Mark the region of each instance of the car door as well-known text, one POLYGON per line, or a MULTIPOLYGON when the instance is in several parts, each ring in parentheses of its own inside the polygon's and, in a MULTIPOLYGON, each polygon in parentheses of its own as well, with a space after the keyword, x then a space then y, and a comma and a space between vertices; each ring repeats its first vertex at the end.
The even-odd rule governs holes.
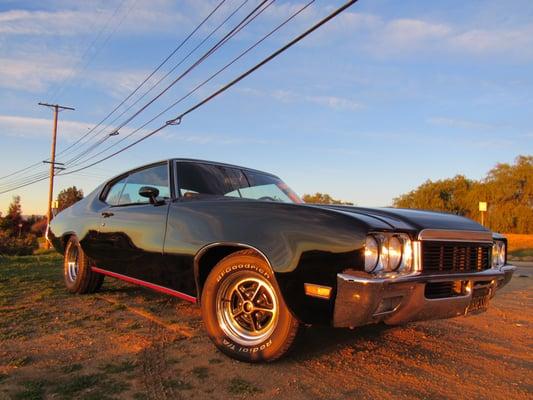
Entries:
POLYGON ((100 224, 97 237, 98 254, 94 257, 99 268, 156 284, 165 285, 165 273, 163 261, 163 249, 168 209, 171 196, 168 163, 161 163, 133 171, 111 183, 104 194, 104 201, 106 205, 101 211, 100 224), (155 202, 139 194, 140 187, 149 186, 159 189, 159 194, 155 202))

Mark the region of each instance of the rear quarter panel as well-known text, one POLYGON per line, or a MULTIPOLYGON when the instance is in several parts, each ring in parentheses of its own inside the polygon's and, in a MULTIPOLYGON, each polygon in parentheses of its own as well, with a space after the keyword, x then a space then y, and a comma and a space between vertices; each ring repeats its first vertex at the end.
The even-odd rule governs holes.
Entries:
POLYGON ((98 198, 100 192, 102 187, 99 187, 86 197, 58 214, 52 219, 49 232, 48 231, 49 238, 56 250, 64 255, 65 245, 69 236, 73 234, 77 236, 85 252, 90 256, 91 252, 91 237, 97 234, 98 226, 100 222, 100 210, 105 206, 98 198))

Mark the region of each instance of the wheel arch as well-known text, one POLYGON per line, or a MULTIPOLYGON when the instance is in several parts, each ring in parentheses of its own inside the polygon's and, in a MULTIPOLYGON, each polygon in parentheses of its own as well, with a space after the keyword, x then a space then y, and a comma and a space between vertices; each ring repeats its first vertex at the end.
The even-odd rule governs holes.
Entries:
POLYGON ((226 242, 215 242, 207 245, 201 248, 194 257, 194 276, 197 294, 197 300, 200 301, 203 287, 208 275, 218 262, 230 254, 243 250, 252 250, 257 253, 260 257, 264 259, 271 271, 275 279, 274 271, 268 258, 263 251, 260 250, 253 246, 244 243, 226 242))
POLYGON ((64 255, 65 253, 67 244, 71 237, 77 237, 76 233, 73 231, 69 231, 64 233, 56 240, 55 241, 52 237, 52 243, 57 251, 64 255))

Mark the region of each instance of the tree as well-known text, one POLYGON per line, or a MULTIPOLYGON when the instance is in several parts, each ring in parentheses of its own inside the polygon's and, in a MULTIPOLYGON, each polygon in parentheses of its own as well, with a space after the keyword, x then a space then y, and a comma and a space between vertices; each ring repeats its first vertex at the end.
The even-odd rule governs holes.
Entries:
POLYGON ((84 195, 82 190, 77 188, 76 186, 73 186, 63 190, 59 193, 57 198, 58 202, 58 211, 61 211, 69 207, 77 202, 82 199, 83 199, 84 195))
POLYGON ((353 203, 335 199, 330 196, 329 194, 316 192, 314 195, 308 194, 304 194, 302 198, 304 202, 308 203, 323 204, 330 204, 349 205, 353 205, 353 203))
POLYGON ((1 222, 1 226, 2 230, 8 231, 10 235, 16 235, 20 232, 21 227, 24 223, 22 216, 21 200, 19 196, 14 196, 12 202, 9 206, 8 212, 1 222))
POLYGON ((449 212, 479 220, 480 214, 478 207, 479 201, 488 202, 487 225, 493 230, 508 233, 533 233, 533 156, 518 156, 514 164, 500 163, 490 170, 484 179, 477 181, 470 180, 460 175, 450 179, 439 180, 434 182, 429 180, 410 192, 394 199, 394 206, 398 207, 424 209, 449 212))
POLYGON ((462 175, 458 175, 453 178, 435 181, 428 180, 416 189, 406 194, 400 196, 394 199, 394 205, 397 207, 423 209, 448 212, 460 215, 467 215, 470 209, 467 195, 474 186, 475 182, 466 178, 462 175))
POLYGON ((40 216, 42 217, 35 217, 32 222, 31 225, 29 223, 31 233, 35 234, 38 238, 44 236, 48 222, 46 217, 40 216))

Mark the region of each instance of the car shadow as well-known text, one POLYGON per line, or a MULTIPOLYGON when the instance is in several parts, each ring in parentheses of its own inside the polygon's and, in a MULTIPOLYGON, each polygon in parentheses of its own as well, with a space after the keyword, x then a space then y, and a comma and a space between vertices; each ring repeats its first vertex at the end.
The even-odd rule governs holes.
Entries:
MULTIPOLYGON (((298 334, 296 341, 289 354, 278 361, 281 364, 297 361, 298 362, 316 359, 331 353, 348 347, 356 349, 359 348, 365 348, 373 343, 377 344, 382 342, 383 336, 394 327, 381 323, 380 324, 368 325, 354 329, 342 328, 336 328, 324 326, 303 326, 298 334)), ((182 301, 141 287, 131 286, 108 286, 101 292, 113 295, 117 295, 140 296, 148 303, 158 304, 163 307, 173 307, 177 304, 182 304, 182 301), (176 300, 175 303, 171 300, 176 300)), ((184 302, 183 305, 190 306, 189 303, 184 302)))
POLYGON ((304 327, 298 337, 293 350, 284 360, 291 361, 305 361, 314 359, 345 347, 358 347, 358 344, 373 342, 379 343, 385 333, 395 327, 384 324, 375 324, 361 327, 354 329, 345 329, 329 327, 304 327))

